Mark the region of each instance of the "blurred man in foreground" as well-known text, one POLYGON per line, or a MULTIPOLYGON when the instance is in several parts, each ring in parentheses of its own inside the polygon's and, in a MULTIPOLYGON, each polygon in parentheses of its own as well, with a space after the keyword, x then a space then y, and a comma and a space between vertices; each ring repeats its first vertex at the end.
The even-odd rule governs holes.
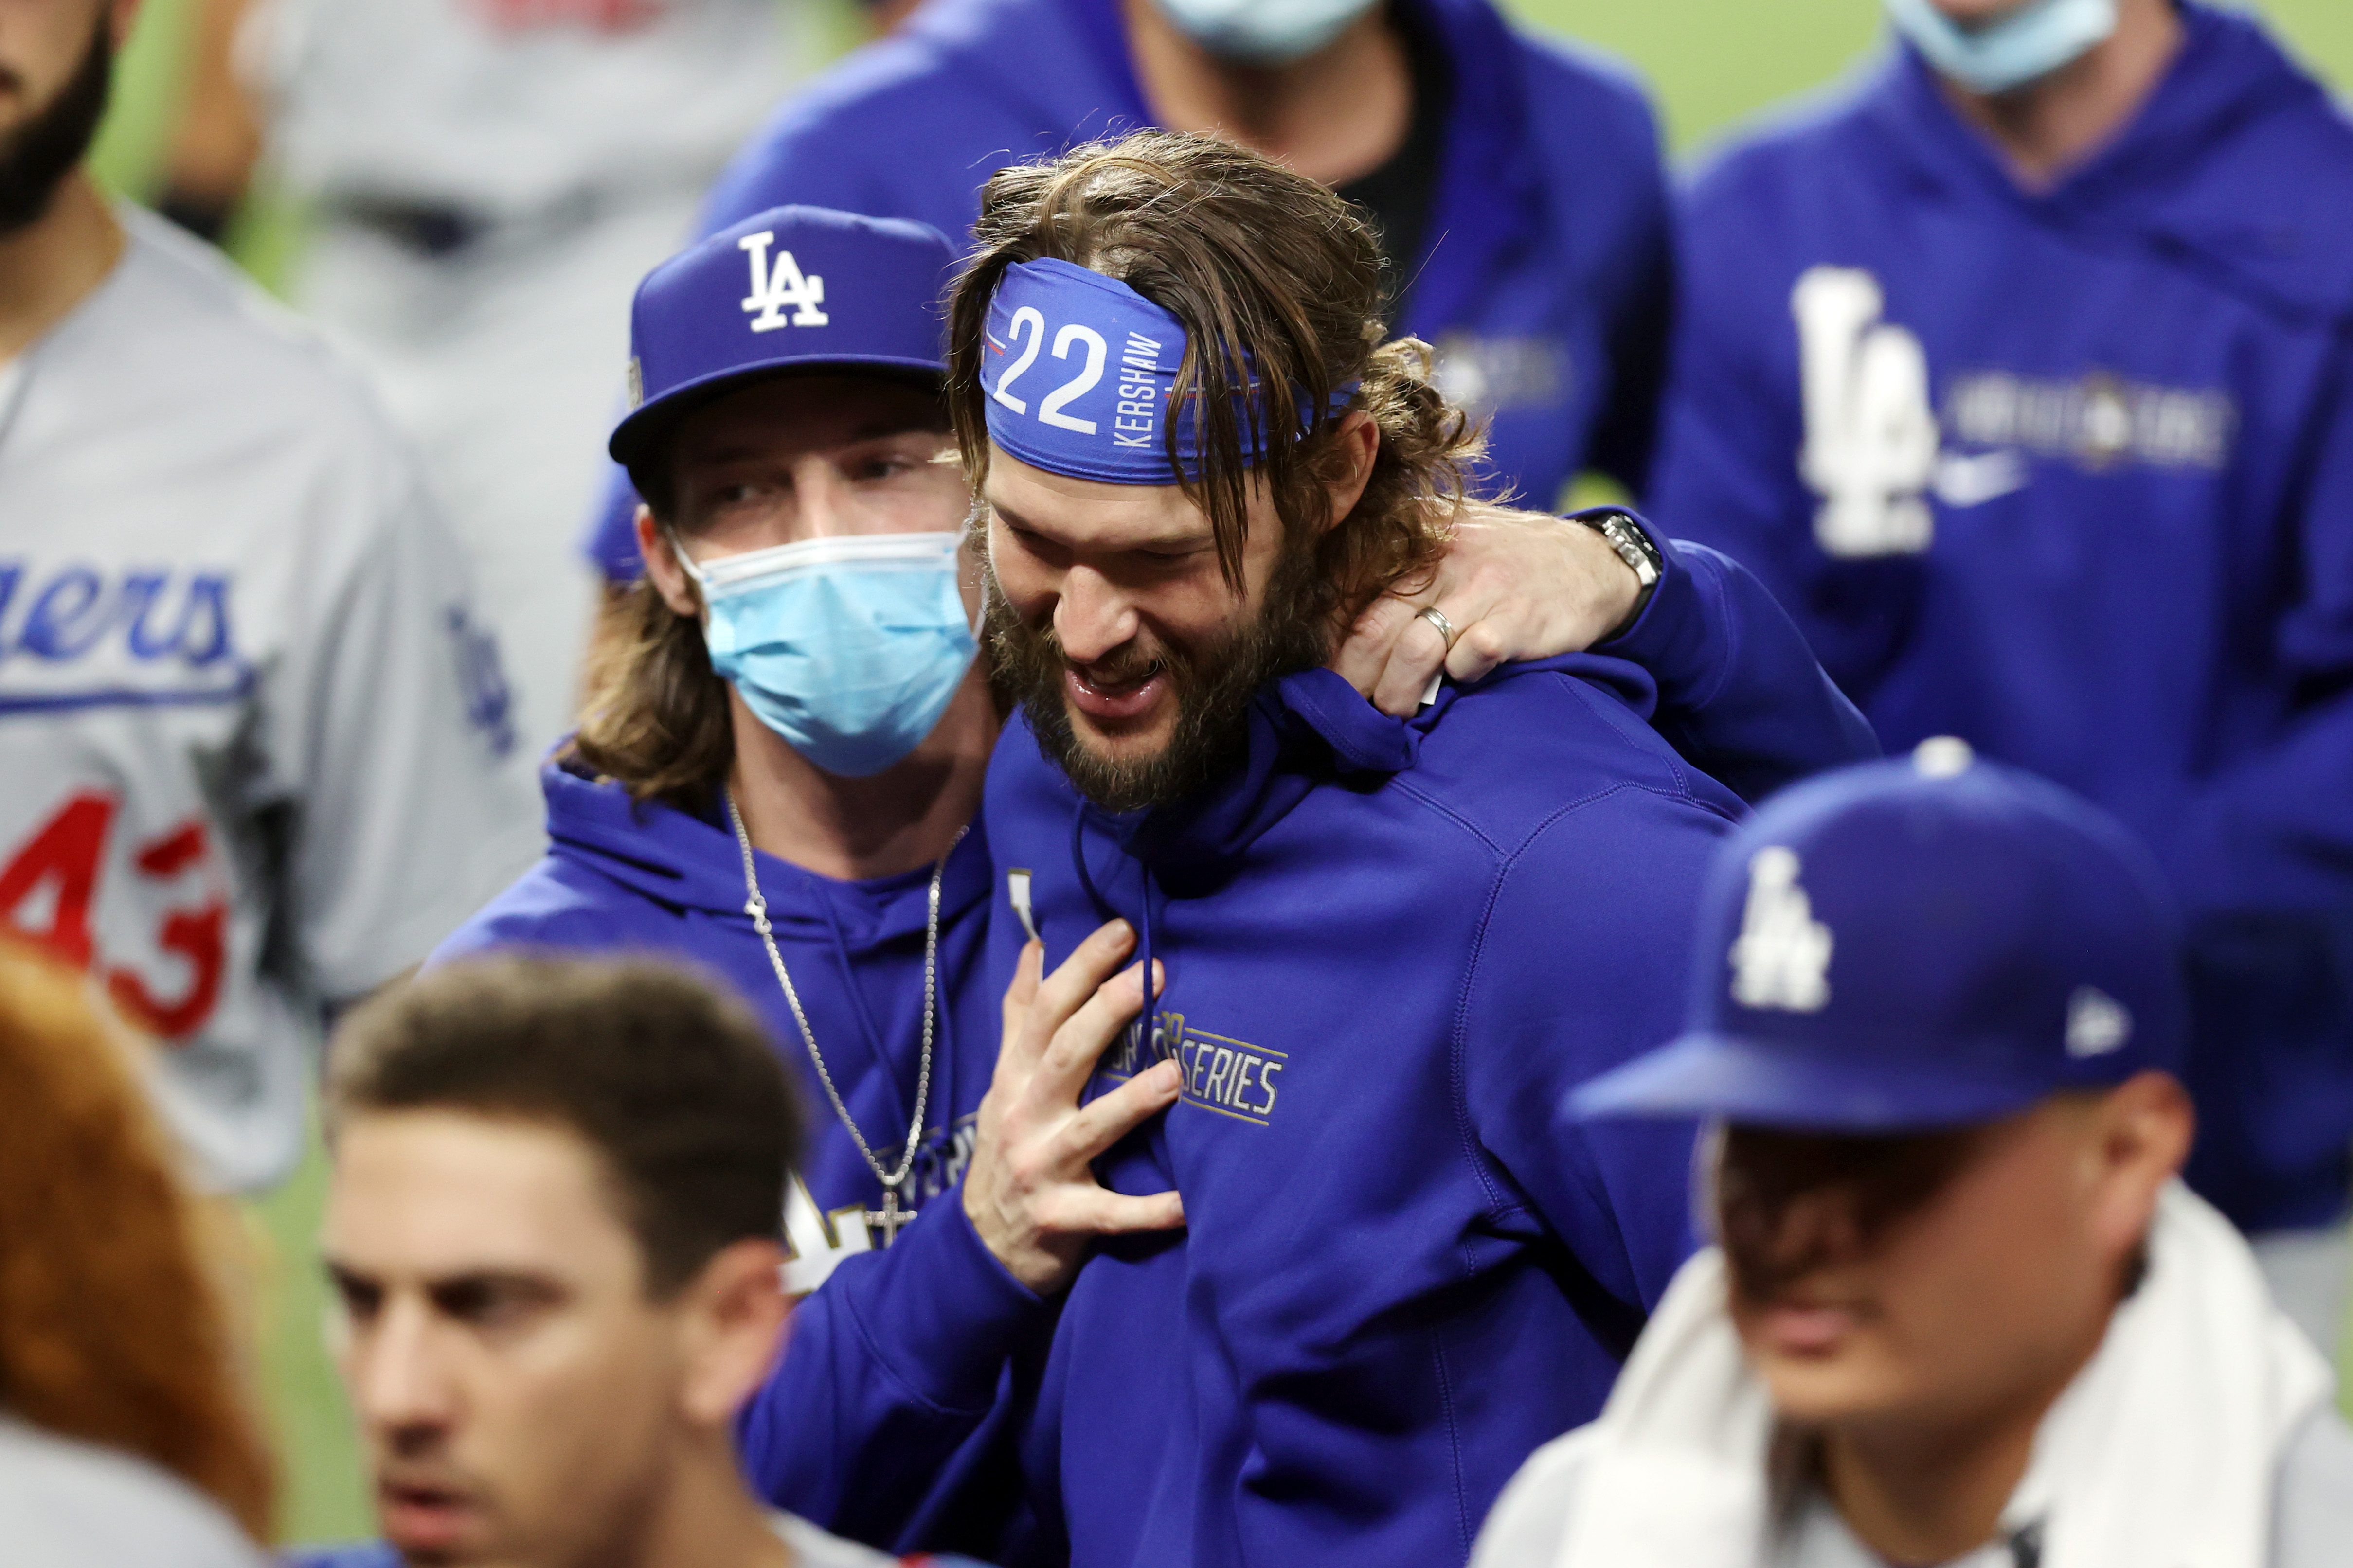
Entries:
POLYGON ((1902 47, 1850 93, 1736 146, 1698 179, 1687 201, 1676 354, 1651 506, 1665 526, 1730 552, 1763 576, 1891 748, 1945 732, 2078 791, 2119 816, 2154 851, 2184 916, 2193 1042, 2185 1069, 2202 1122, 2189 1182, 2253 1237, 2284 1305, 2332 1351, 2344 1321, 2353 1171, 2353 125, 2249 16, 2169 0, 1887 0, 1902 47))
POLYGON ((416 468, 357 377, 208 249, 152 216, 106 200, 81 167, 133 8, 128 0, 24 0, 0 19, 0 925, 91 974, 128 1019, 169 1046, 158 1080, 169 1117, 216 1184, 249 1188, 290 1170, 301 1151, 316 1008, 361 996, 417 961, 531 856, 536 839, 494 640, 483 630, 459 551, 424 497, 416 468))
POLYGON ((1972 758, 1961 742, 1941 737, 1914 756, 1815 780, 1780 796, 1722 848, 1703 908, 1695 1028, 1574 1095, 1584 1117, 1702 1115, 1725 1121, 1709 1188, 1719 1242, 1677 1275, 1599 1421, 1542 1449, 1500 1501, 1482 1540, 1477 1568, 1812 1568, 1880 1562, 2019 1568, 2158 1563, 2316 1568, 2344 1563, 2353 1534, 2353 1437, 2329 1407, 2329 1369, 2272 1301, 2245 1242, 2178 1180, 2194 1119, 2178 1076, 2186 1032, 2170 932, 2155 869, 2120 826, 2060 789, 1972 758))
POLYGON ((502 1568, 849 1568, 891 1561, 760 1506, 735 1468, 730 1425, 775 1357, 786 1323, 777 1203, 803 1136, 797 1101, 756 1020, 695 978, 654 963, 506 960, 448 967, 367 1006, 339 1035, 327 1105, 334 1168, 322 1249, 338 1297, 342 1369, 363 1430, 387 1544, 316 1557, 318 1563, 502 1564, 502 1568))

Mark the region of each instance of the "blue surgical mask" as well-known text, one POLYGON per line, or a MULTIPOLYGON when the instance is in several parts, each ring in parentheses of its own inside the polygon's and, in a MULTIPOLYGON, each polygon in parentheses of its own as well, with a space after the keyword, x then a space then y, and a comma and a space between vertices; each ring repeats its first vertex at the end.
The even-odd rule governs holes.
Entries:
POLYGON ((1928 0, 1883 0, 1892 23, 1938 72, 1976 94, 1998 94, 2023 85, 2066 66, 2112 34, 2117 23, 2116 0, 2029 0, 2009 14, 1977 28, 1964 28, 1928 0))
POLYGON ((821 538, 694 564, 680 547, 681 563, 702 590, 709 614, 704 634, 713 668, 731 683, 755 714, 812 763, 837 776, 867 777, 885 771, 908 756, 938 724, 977 651, 958 582, 958 532, 919 532, 821 538))
POLYGON ((1288 64, 1322 48, 1374 5, 1375 0, 1157 0, 1161 9, 1177 28, 1217 57, 1246 64, 1268 66, 1288 64))

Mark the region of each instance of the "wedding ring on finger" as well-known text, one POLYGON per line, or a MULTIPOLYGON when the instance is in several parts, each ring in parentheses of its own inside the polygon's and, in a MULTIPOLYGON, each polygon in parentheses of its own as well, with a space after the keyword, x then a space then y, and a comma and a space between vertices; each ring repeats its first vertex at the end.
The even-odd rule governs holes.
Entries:
POLYGON ((1446 616, 1434 605, 1429 605, 1418 610, 1416 617, 1430 624, 1440 636, 1446 650, 1450 653, 1460 634, 1446 616))

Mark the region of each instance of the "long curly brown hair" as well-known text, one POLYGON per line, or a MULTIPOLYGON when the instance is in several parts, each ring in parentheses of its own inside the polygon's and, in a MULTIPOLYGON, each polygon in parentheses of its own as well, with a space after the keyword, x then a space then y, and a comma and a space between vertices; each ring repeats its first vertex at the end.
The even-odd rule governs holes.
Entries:
POLYGON ((240 1380, 241 1357, 203 1236, 204 1218, 135 1076, 131 1046, 94 1007, 81 979, 17 947, 0 950, 0 1405, 40 1428, 146 1458, 213 1497, 259 1542, 268 1538, 274 1486, 271 1461, 240 1380))
MULTIPOLYGON (((976 491, 989 460, 980 358, 988 305, 1009 266, 1047 257, 1070 261, 1121 280, 1183 321, 1188 340, 1170 398, 1179 405, 1198 395, 1202 416, 1200 479, 1183 487, 1208 516, 1228 584, 1240 588, 1250 486, 1262 479, 1290 540, 1316 517, 1340 462, 1337 414, 1319 413, 1303 431, 1284 417, 1265 420, 1262 462, 1246 468, 1239 408, 1257 421, 1259 404, 1237 395, 1251 383, 1294 389, 1308 408, 1324 411, 1337 389, 1358 384, 1346 406, 1370 415, 1381 437, 1371 477, 1351 513, 1315 542, 1307 607, 1334 636, 1380 593, 1409 584, 1434 567, 1484 443, 1473 422, 1435 387, 1430 346, 1411 338, 1385 342, 1383 265, 1375 234, 1349 205, 1326 188, 1250 150, 1213 136, 1153 131, 1081 147, 1056 158, 1004 168, 984 185, 975 255, 951 294, 947 397, 961 453, 976 491)), ((1168 420, 1165 437, 1175 463, 1178 424, 1168 420)))

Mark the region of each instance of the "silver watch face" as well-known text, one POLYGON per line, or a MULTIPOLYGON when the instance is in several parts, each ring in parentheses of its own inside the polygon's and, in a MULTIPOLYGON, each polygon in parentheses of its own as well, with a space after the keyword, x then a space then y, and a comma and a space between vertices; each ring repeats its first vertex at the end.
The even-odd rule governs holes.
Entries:
POLYGON ((1646 587, 1656 582, 1660 574, 1660 560, 1650 542, 1638 527, 1623 515, 1613 513, 1603 521, 1601 531, 1622 560, 1636 573, 1639 581, 1646 587))

